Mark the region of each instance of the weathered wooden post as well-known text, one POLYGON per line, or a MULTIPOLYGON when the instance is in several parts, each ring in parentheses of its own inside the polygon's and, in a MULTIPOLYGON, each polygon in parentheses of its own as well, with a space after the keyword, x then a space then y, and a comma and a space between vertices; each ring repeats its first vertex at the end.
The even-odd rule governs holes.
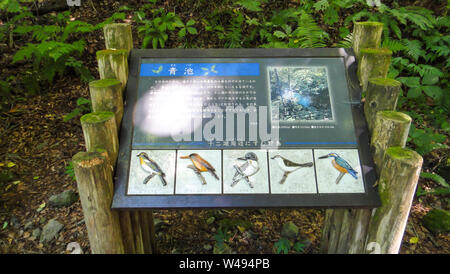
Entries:
POLYGON ((85 114, 80 119, 83 131, 85 142, 87 152, 92 152, 99 148, 104 148, 107 152, 111 167, 114 169, 117 158, 119 145, 116 122, 114 113, 110 112, 95 112, 93 113, 85 114))
POLYGON ((367 243, 374 242, 380 246, 382 254, 394 254, 398 253, 400 248, 402 239, 407 222, 412 202, 419 177, 423 161, 422 157, 417 153, 411 150, 398 147, 389 147, 386 151, 378 183, 380 196, 382 201, 382 207, 375 209, 374 215, 370 220, 367 243))
POLYGON ((113 189, 112 174, 107 159, 97 152, 78 152, 72 159, 80 198, 92 253, 97 254, 101 254, 105 253, 112 254, 119 254, 124 252, 119 220, 117 212, 111 211, 111 204, 113 196, 113 189))
POLYGON ((403 113, 391 111, 381 111, 376 114, 375 124, 372 132, 371 145, 373 153, 373 158, 379 175, 383 162, 384 154, 387 149, 392 146, 405 147, 412 118, 403 113))
POLYGON ((353 42, 352 46, 354 50, 356 58, 360 61, 360 50, 364 48, 379 48, 381 44, 381 39, 383 28, 383 23, 377 22, 355 22, 353 30, 353 42))
MULTIPOLYGON (((128 77, 128 55, 133 47, 132 30, 130 24, 119 23, 109 24, 104 26, 104 33, 106 50, 97 52, 100 76, 101 79, 110 77, 120 80, 122 87, 121 91, 124 91, 128 77)), ((154 228, 152 212, 134 211, 120 211, 119 214, 122 231, 123 240, 125 245, 125 252, 137 254, 150 253, 156 252, 156 246, 154 234, 154 228)), ((115 117, 120 116, 120 120, 116 122, 120 125, 123 114, 123 106, 122 112, 115 117)), ((117 97, 114 105, 120 106, 117 97)), ((110 111, 116 112, 111 109, 110 111)))
POLYGON ((116 79, 105 79, 93 81, 89 83, 90 95, 92 103, 92 107, 94 112, 101 112, 103 111, 112 112, 115 114, 115 118, 117 129, 120 129, 120 125, 122 120, 124 109, 123 105, 122 90, 121 82, 116 79))
POLYGON ((401 83, 397 81, 392 79, 382 78, 374 78, 368 80, 368 84, 366 94, 364 106, 364 112, 369 129, 370 132, 372 132, 377 112, 386 110, 391 111, 395 111, 398 99, 401 92, 401 83))
POLYGON ((151 253, 156 251, 152 212, 126 211, 112 212, 111 207, 113 192, 113 179, 114 170, 117 159, 119 146, 118 133, 123 115, 123 92, 128 80, 128 56, 133 46, 130 24, 111 24, 104 27, 105 41, 107 50, 97 51, 98 68, 101 80, 91 82, 89 86, 94 112, 80 118, 86 145, 87 153, 80 153, 74 156, 74 162, 80 194, 83 206, 83 211, 87 220, 90 241, 93 253, 151 253), (95 223, 97 216, 100 220, 95 223), (91 167, 96 167, 93 171, 91 167), (103 150, 100 154, 99 149, 103 150))
POLYGON ((125 87, 128 79, 128 51, 124 49, 109 49, 97 51, 97 57, 100 79, 118 79, 122 84, 122 91, 125 87))
POLYGON ((392 53, 389 49, 381 48, 362 48, 360 51, 360 58, 358 66, 358 75, 363 91, 367 91, 368 80, 374 78, 386 78, 388 73, 391 59, 392 53))
MULTIPOLYGON (((410 117, 402 113, 394 112, 400 91, 400 83, 394 80, 386 79, 392 53, 388 50, 379 48, 383 24, 370 22, 355 23, 353 45, 358 61, 358 76, 363 89, 366 93, 366 99, 364 109, 365 115, 372 135, 371 142, 375 164, 378 171, 385 172, 392 174, 399 172, 403 172, 400 164, 389 164, 390 171, 382 171, 386 164, 385 151, 391 146, 405 147, 411 121, 410 117)), ((371 242, 368 236, 370 223, 370 230, 373 235, 377 231, 378 235, 384 235, 381 229, 389 229, 385 226, 380 229, 381 224, 372 220, 372 209, 327 209, 322 237, 321 249, 322 253, 365 253, 367 244, 371 242)), ((392 199, 397 206, 410 208, 414 190, 406 194, 410 198, 392 199)), ((379 193, 384 203, 388 200, 391 205, 391 200, 383 199, 386 194, 396 196, 393 190, 401 192, 401 190, 389 186, 384 193, 379 193)), ((401 238, 399 230, 403 235, 404 227, 398 229, 394 228, 396 239, 401 238)), ((398 216, 402 219, 401 224, 407 224, 404 209, 398 216)), ((413 180, 417 182, 418 176, 411 176, 409 184, 415 186, 413 180)), ((383 215, 387 211, 380 211, 379 216, 383 215)), ((382 253, 386 253, 386 248, 382 249, 382 253)), ((412 167, 409 171, 417 172, 412 167)), ((421 165, 420 160, 416 166, 421 165)), ((382 219, 388 221, 389 217, 382 219)), ((390 207, 393 211, 396 207, 390 207)), ((396 223, 391 220, 391 224, 396 223)))
POLYGON ((130 24, 122 23, 114 23, 112 24, 108 24, 104 26, 103 31, 104 29, 104 34, 106 49, 124 49, 130 52, 133 47, 132 29, 130 24))

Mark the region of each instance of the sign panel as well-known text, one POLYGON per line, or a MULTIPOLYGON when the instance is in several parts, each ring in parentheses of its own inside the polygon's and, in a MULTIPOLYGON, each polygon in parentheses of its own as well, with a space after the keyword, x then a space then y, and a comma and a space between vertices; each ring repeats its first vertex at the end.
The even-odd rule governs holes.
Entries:
POLYGON ((373 185, 377 179, 369 150, 369 140, 360 102, 360 90, 356 75, 356 65, 352 50, 344 49, 243 49, 235 50, 213 49, 175 50, 132 50, 130 61, 130 75, 126 92, 126 104, 120 139, 120 146, 113 208, 299 207, 377 207, 380 202, 373 185))

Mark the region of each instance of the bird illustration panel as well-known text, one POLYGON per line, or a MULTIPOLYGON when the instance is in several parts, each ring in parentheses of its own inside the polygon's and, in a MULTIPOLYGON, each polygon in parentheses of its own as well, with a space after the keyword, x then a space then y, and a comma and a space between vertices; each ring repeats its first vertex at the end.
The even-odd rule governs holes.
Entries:
POLYGON ((263 193, 268 194, 269 192, 268 169, 267 160, 267 154, 266 150, 224 150, 223 153, 224 194, 246 194, 263 193))
POLYGON ((130 172, 128 188, 128 195, 174 195, 175 175, 176 150, 132 150, 130 162, 130 172))
POLYGON ((297 193, 317 193, 316 180, 315 181, 314 162, 312 149, 302 149, 298 150, 269 150, 269 165, 270 175, 271 193, 274 194, 297 193))
POLYGON ((176 182, 175 194, 222 194, 222 182, 221 178, 222 170, 222 152, 219 150, 178 150, 177 155, 176 182))
POLYGON ((321 193, 363 193, 365 192, 359 158, 358 149, 315 149, 314 152, 317 176, 318 192, 321 193))

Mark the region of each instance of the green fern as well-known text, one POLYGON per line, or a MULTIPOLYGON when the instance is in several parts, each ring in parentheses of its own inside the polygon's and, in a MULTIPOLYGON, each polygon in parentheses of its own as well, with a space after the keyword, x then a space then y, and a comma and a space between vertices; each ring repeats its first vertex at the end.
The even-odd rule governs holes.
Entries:
POLYGON ((317 25, 312 16, 306 13, 302 13, 298 21, 298 26, 292 33, 295 38, 294 43, 295 44, 302 48, 308 48, 325 47, 326 45, 325 41, 326 41, 329 35, 325 32, 317 25))
POLYGON ((406 6, 408 7, 403 7, 396 9, 390 9, 389 12, 398 20, 403 24, 407 25, 407 21, 417 26, 423 30, 428 30, 433 28, 436 21, 436 19, 433 15, 432 11, 421 7, 415 6, 406 6))
POLYGON ((257 12, 262 11, 262 8, 259 6, 263 3, 267 2, 267 0, 240 0, 235 2, 235 4, 237 4, 243 7, 243 8, 253 12, 257 12))
POLYGON ((394 40, 387 38, 383 41, 382 46, 383 48, 387 48, 393 52, 393 53, 397 53, 398 52, 406 49, 405 45, 400 41, 398 40, 394 40))
POLYGON ((31 34, 31 38, 33 42, 27 44, 15 53, 13 57, 13 63, 22 62, 30 62, 33 67, 22 76, 25 85, 30 93, 35 93, 43 82, 52 83, 56 75, 63 76, 66 71, 71 68, 86 81, 90 80, 92 77, 79 58, 84 51, 86 42, 82 39, 78 40, 72 40, 76 34, 89 32, 99 28, 83 21, 69 21, 69 12, 64 12, 50 18, 49 22, 56 22, 52 25, 23 25, 16 28, 15 33, 22 35, 26 35, 31 34))
POLYGON ((411 40, 403 39, 402 42, 404 45, 405 49, 405 53, 410 57, 416 62, 417 62, 419 58, 424 56, 426 53, 422 48, 422 42, 421 42, 417 40, 411 40))
POLYGON ((353 44, 353 33, 349 33, 345 38, 337 43, 336 46, 340 48, 352 48, 353 44))

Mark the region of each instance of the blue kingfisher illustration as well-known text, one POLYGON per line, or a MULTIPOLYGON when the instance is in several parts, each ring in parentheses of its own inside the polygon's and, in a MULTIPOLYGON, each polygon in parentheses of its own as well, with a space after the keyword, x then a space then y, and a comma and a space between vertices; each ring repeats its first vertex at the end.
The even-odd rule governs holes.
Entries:
POLYGON ((319 157, 319 159, 333 158, 332 163, 333 167, 340 172, 339 176, 336 180, 336 184, 338 184, 344 175, 347 173, 349 174, 356 179, 358 179, 357 173, 359 173, 353 169, 350 164, 336 153, 329 153, 329 154, 319 157))

